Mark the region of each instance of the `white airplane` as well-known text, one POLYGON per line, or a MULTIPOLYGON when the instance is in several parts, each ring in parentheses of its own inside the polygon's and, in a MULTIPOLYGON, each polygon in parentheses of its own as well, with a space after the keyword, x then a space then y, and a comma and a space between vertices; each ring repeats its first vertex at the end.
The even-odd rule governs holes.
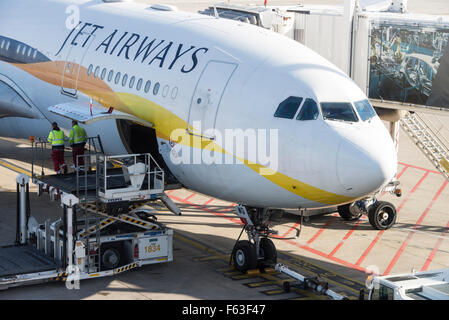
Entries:
POLYGON ((192 13, 182 12, 171 6, 157 5, 152 6, 117 0, 20 0, 0 2, 0 136, 26 138, 30 136, 46 138, 54 120, 66 131, 71 127, 71 119, 81 120, 90 136, 100 135, 106 154, 118 154, 151 151, 184 187, 218 198, 239 204, 237 212, 244 222, 250 241, 237 241, 233 255, 238 270, 252 269, 261 260, 276 261, 276 249, 268 237, 272 232, 266 223, 275 208, 296 208, 305 209, 335 206, 344 220, 358 219, 362 213, 367 213, 373 226, 378 229, 387 229, 395 222, 396 212, 392 203, 376 201, 375 196, 385 190, 396 190, 397 155, 390 135, 359 87, 339 69, 317 54, 297 42, 270 31, 249 24, 192 13), (242 151, 228 145, 217 136, 226 130, 276 130, 272 137, 277 144, 265 143, 277 153, 276 161, 262 161, 246 149, 242 151), (231 163, 179 163, 179 158, 189 152, 208 151, 212 156, 235 160, 231 163))

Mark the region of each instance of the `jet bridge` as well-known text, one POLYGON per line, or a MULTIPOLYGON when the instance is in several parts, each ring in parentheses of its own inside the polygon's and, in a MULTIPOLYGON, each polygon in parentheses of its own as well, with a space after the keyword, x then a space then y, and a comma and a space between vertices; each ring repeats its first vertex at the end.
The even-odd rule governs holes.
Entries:
MULTIPOLYGON (((66 286, 75 286, 78 280, 113 275, 145 265, 172 261, 173 230, 168 228, 157 220, 157 213, 162 204, 179 215, 179 208, 164 194, 164 172, 150 154, 138 154, 115 156, 107 156, 100 152, 88 152, 83 156, 85 165, 85 171, 76 170, 73 174, 45 175, 43 167, 35 171, 37 166, 34 158, 31 177, 21 173, 17 178, 17 219, 16 244, 0 248, 0 289, 27 284, 57 280, 67 281, 66 286), (29 184, 30 180, 39 187, 39 196, 48 193, 52 200, 61 202, 62 212, 40 224, 32 215, 29 197, 29 184)), ((44 142, 33 143, 33 156, 46 149, 44 142)))

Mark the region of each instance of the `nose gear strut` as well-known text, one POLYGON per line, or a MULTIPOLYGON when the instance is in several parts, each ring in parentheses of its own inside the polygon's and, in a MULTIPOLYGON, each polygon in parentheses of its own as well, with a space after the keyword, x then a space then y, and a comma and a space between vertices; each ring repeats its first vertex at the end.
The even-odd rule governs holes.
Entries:
MULTIPOLYGON (((231 264, 233 260, 236 269, 243 272, 260 267, 273 267, 277 262, 277 251, 274 244, 269 238, 274 235, 277 235, 277 231, 273 230, 269 227, 269 222, 272 215, 278 211, 267 208, 260 208, 238 205, 236 211, 244 226, 234 246, 231 256, 231 264), (248 236, 248 240, 239 240, 244 230, 248 236)), ((289 239, 296 239, 299 235, 299 230, 297 230, 296 236, 289 239)))

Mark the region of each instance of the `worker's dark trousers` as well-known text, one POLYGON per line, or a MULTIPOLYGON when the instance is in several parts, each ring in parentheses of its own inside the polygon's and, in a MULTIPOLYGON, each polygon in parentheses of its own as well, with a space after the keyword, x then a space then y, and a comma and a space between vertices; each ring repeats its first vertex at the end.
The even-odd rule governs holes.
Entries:
POLYGON ((65 174, 66 172, 67 174, 67 168, 64 161, 64 149, 53 149, 52 152, 52 158, 54 166, 54 170, 58 173, 61 173, 61 169, 63 169, 65 174))
POLYGON ((77 156, 80 155, 84 155, 84 144, 82 145, 73 145, 72 147, 72 151, 73 163, 75 167, 82 166, 84 166, 84 157, 79 157, 77 160, 77 156), (78 160, 78 164, 77 162, 78 160))

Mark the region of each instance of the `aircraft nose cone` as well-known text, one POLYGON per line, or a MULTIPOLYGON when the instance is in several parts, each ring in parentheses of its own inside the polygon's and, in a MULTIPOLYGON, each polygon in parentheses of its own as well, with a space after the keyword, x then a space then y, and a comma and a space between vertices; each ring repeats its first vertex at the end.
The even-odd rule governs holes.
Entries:
MULTIPOLYGON (((337 156, 337 174, 340 184, 343 188, 345 193, 352 196, 363 196, 375 191, 386 184, 393 178, 396 171, 397 161, 395 152, 381 152, 385 150, 367 150, 344 139, 340 146, 337 156)), ((367 146, 372 149, 376 149, 371 146, 367 146)))

